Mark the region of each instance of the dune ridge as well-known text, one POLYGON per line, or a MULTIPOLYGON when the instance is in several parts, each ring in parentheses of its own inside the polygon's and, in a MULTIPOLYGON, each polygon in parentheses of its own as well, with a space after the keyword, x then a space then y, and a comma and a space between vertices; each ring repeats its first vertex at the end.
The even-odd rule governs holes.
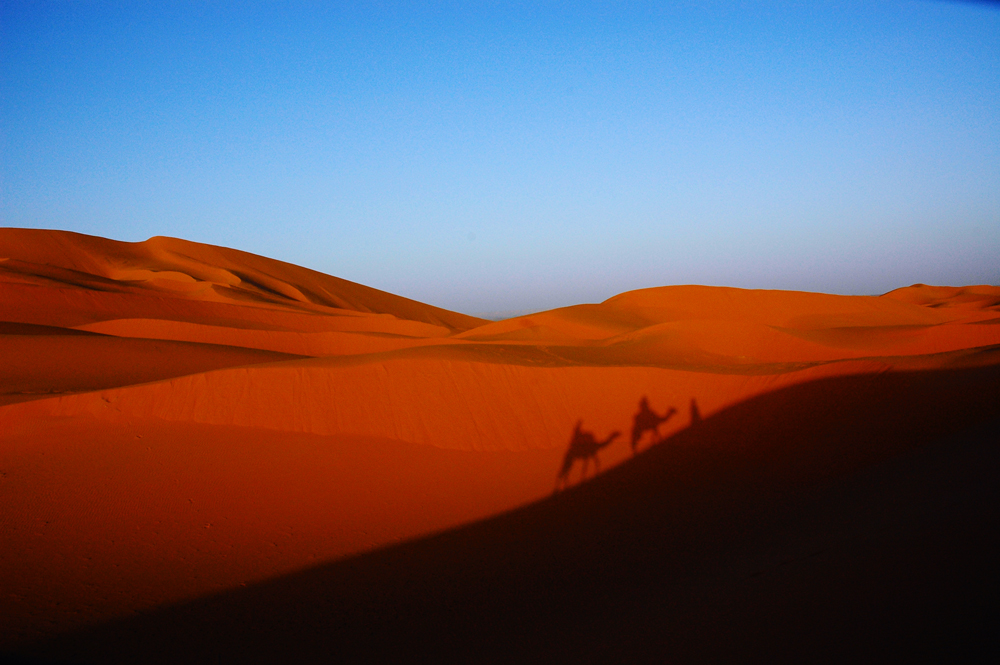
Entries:
POLYGON ((127 243, 62 231, 18 229, 0 229, 0 256, 8 259, 0 267, 4 273, 13 272, 29 283, 56 283, 99 290, 111 286, 132 291, 158 292, 172 297, 324 312, 332 309, 374 314, 390 314, 400 319, 420 321, 457 330, 475 326, 480 320, 417 302, 365 286, 289 264, 240 251, 163 237, 155 237, 141 243, 127 243))

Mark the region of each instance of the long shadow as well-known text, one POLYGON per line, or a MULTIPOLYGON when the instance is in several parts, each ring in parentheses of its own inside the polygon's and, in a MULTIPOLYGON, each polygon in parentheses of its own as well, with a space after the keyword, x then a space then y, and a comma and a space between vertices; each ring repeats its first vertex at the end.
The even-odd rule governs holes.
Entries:
POLYGON ((581 469, 580 482, 585 479, 589 463, 593 461, 596 473, 600 473, 600 464, 598 453, 613 442, 622 432, 614 431, 602 441, 598 441, 592 432, 582 429, 582 419, 577 422, 556 481, 555 492, 568 486, 570 472, 574 464, 578 459, 581 463, 581 469))
POLYGON ((20 647, 22 653, 87 662, 130 663, 366 662, 433 657, 439 662, 746 661, 766 658, 784 662, 898 659, 942 648, 953 658, 981 646, 996 652, 991 624, 976 632, 997 598, 992 576, 1000 521, 1000 365, 985 368, 893 373, 825 379, 756 397, 711 416, 599 476, 529 506, 441 534, 131 618, 20 647))
POLYGON ((654 445, 663 441, 659 432, 659 426, 666 422, 676 414, 676 409, 671 407, 661 416, 650 408, 647 396, 642 396, 639 405, 639 411, 633 416, 633 425, 630 443, 633 455, 637 453, 638 445, 646 432, 650 432, 652 436, 652 441, 654 445))

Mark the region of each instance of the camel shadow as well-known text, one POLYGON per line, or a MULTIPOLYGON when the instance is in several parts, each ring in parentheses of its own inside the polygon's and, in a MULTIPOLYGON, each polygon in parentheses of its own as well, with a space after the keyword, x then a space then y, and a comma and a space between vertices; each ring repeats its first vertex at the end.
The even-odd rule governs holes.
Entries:
POLYGON ((598 456, 599 451, 610 444, 620 435, 620 431, 615 431, 602 441, 597 441, 593 433, 582 429, 582 419, 577 422, 556 481, 555 491, 565 488, 569 481, 570 472, 576 460, 581 460, 581 469, 580 482, 584 481, 591 459, 595 466, 595 474, 600 472, 600 462, 598 456))
POLYGON ((639 404, 639 411, 634 415, 631 439, 631 445, 633 456, 637 453, 638 445, 647 432, 651 433, 651 445, 656 445, 662 442, 663 438, 659 431, 659 427, 677 413, 676 408, 670 407, 662 417, 650 408, 647 397, 643 395, 639 404))
MULTIPOLYGON (((600 462, 598 452, 609 445, 621 435, 620 431, 615 431, 602 441, 598 441, 593 433, 582 429, 582 418, 576 424, 567 450, 557 477, 554 493, 567 487, 569 483, 570 473, 577 460, 581 463, 580 482, 584 482, 591 460, 595 467, 595 475, 600 472, 600 462)), ((640 399, 638 412, 634 416, 630 442, 633 456, 637 455, 639 443, 646 437, 650 440, 650 448, 663 442, 665 437, 659 432, 659 427, 677 414, 677 410, 671 406, 662 416, 651 409, 647 396, 640 399), (644 436, 649 433, 649 437, 644 436)), ((696 401, 692 397, 691 404, 691 426, 701 422, 701 418, 696 401)))

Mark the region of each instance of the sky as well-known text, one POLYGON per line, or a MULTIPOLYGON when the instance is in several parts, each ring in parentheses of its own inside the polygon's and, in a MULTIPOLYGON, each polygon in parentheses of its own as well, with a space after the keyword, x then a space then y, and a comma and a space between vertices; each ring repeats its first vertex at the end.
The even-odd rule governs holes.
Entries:
POLYGON ((626 290, 672 284, 698 284, 875 295, 908 284, 1000 284, 1000 5, 921 1, 613 3, 561 2, 350 3, 296 2, 182 3, 2 2, 0 6, 0 226, 61 229, 128 241, 163 235, 246 250, 465 313, 527 312, 605 299, 626 290))

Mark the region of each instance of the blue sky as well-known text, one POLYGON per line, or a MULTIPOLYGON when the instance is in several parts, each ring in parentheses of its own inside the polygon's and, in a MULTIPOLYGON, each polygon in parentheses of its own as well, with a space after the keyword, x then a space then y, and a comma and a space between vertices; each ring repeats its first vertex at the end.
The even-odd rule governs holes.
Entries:
POLYGON ((131 241, 164 234, 263 254, 444 307, 472 313, 539 309, 600 300, 633 288, 684 283, 872 294, 916 282, 944 284, 1000 283, 1000 9, 984 4, 916 1, 683 3, 358 3, 160 3, 4 2, 0 6, 0 225, 63 229, 131 241))

